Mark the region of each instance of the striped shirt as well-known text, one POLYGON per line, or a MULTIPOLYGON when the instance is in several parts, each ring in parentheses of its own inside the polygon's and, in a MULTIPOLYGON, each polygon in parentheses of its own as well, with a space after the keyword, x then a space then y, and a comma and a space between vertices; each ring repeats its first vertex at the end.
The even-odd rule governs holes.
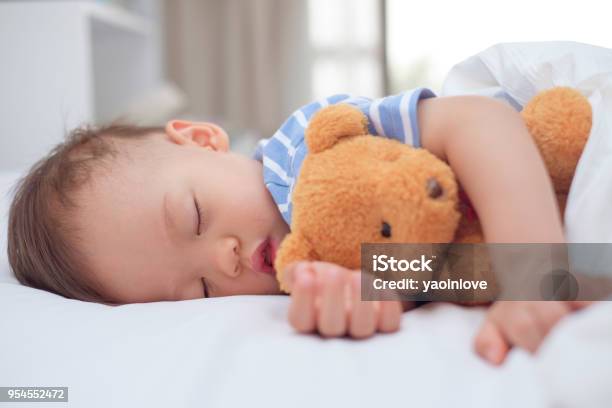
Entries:
POLYGON ((421 99, 436 96, 427 88, 418 88, 395 95, 373 100, 365 97, 356 97, 342 94, 329 97, 304 106, 293 113, 273 136, 259 141, 253 157, 263 163, 263 176, 265 184, 287 224, 291 225, 292 206, 291 197, 294 186, 300 171, 303 160, 308 152, 304 138, 305 130, 312 116, 319 110, 331 104, 346 103, 357 107, 367 116, 369 132, 373 135, 388 137, 415 147, 421 147, 417 115, 417 102, 421 99))

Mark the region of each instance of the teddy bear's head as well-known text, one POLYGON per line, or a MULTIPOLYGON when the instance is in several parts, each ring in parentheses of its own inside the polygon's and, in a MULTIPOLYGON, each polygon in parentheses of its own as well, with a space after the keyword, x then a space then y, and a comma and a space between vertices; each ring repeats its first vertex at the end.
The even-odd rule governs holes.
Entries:
POLYGON ((292 231, 281 244, 275 262, 281 284, 283 268, 292 262, 302 260, 319 260, 334 263, 355 269, 360 267, 360 243, 396 243, 451 242, 459 219, 457 208, 457 183, 449 166, 424 149, 416 149, 395 140, 369 135, 367 129, 367 119, 358 109, 346 104, 331 105, 318 112, 311 120, 305 135, 309 153, 303 163, 292 197, 293 204, 292 231))

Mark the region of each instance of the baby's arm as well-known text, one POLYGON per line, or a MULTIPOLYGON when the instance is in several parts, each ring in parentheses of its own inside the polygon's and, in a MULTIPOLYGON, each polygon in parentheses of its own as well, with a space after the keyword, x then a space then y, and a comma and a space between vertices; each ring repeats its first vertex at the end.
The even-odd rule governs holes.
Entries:
POLYGON ((528 242, 555 243, 564 242, 563 230, 552 185, 541 157, 519 113, 504 103, 491 98, 476 96, 456 96, 424 99, 419 102, 418 116, 422 145, 438 157, 448 162, 477 211, 486 241, 498 243, 524 243, 528 242))
MULTIPOLYGON (((563 230, 552 185, 538 151, 519 114, 503 103, 489 98, 470 96, 424 99, 419 106, 419 119, 424 147, 448 162, 474 205, 481 221, 486 242, 513 243, 539 242, 544 243, 564 243, 563 230)), ((565 315, 586 305, 582 303, 546 302, 497 302, 489 311, 475 339, 475 348, 479 354, 494 364, 499 364, 504 360, 510 347, 517 346, 534 352, 554 325, 565 315)))

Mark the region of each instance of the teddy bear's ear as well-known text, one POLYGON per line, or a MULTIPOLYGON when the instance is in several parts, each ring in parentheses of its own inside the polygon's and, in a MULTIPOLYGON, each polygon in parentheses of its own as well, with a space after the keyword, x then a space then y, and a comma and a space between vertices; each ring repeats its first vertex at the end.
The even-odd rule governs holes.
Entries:
POLYGON ((280 284, 280 289, 288 293, 290 292, 289 288, 285 279, 285 272, 287 267, 294 262, 303 261, 311 261, 320 260, 307 238, 298 232, 291 232, 282 241, 275 258, 274 266, 277 273, 277 279, 280 284))
POLYGON ((341 138, 367 134, 367 118, 359 109, 350 105, 341 103, 329 106, 317 112, 310 121, 305 134, 305 139, 310 153, 317 153, 325 150, 336 144, 341 138))

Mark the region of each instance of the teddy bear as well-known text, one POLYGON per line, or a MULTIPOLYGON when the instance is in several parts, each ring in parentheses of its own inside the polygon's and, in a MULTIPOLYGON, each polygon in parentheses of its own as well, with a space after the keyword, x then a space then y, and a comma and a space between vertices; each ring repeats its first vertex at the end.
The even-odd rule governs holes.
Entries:
MULTIPOLYGON (((361 269, 361 243, 483 243, 483 236, 476 212, 458 183, 450 167, 426 150, 405 145, 395 140, 368 134, 367 119, 357 108, 344 104, 337 104, 326 107, 315 114, 306 129, 305 138, 309 153, 303 162, 300 174, 293 190, 293 214, 291 230, 279 247, 274 264, 281 289, 288 292, 284 279, 285 268, 292 262, 303 260, 319 260, 338 264, 350 269, 361 269)), ((591 128, 592 110, 588 100, 575 89, 564 87, 557 87, 542 92, 534 97, 520 113, 544 160, 557 194, 560 210, 563 211, 573 175, 591 128)))

